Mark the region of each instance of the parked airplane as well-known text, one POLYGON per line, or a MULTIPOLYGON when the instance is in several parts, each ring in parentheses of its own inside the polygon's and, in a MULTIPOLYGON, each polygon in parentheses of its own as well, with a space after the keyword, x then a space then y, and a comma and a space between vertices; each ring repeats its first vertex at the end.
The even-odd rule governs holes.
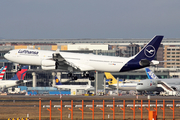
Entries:
POLYGON ((5 71, 6 73, 7 66, 3 66, 0 70, 0 80, 2 80, 4 76, 5 71))
POLYGON ((164 79, 159 79, 149 68, 145 68, 146 72, 147 75, 149 79, 143 80, 142 80, 138 83, 136 88, 138 92, 139 91, 157 91, 159 92, 164 90, 162 89, 166 89, 170 91, 177 90, 175 91, 180 91, 180 79, 176 78, 164 79), (147 89, 144 89, 145 88, 147 89))
POLYGON ((0 87, 1 91, 4 91, 4 89, 10 87, 15 86, 23 82, 21 81, 25 79, 24 78, 28 69, 28 66, 23 66, 11 79, 7 80, 0 80, 0 87))
MULTIPOLYGON (((132 90, 136 90, 137 82, 126 82, 122 80, 119 80, 119 85, 118 86, 120 90, 124 90, 127 91, 132 90)), ((114 77, 111 73, 107 72, 104 72, 104 73, 106 77, 106 79, 109 79, 108 86, 109 87, 112 89, 117 89, 117 79, 115 78, 114 77)))
MULTIPOLYGON (((123 80, 119 81, 119 89, 128 91, 131 90, 137 90, 138 92, 151 91, 156 91, 157 89, 157 84, 156 84, 148 79, 147 78, 144 82, 144 80, 132 82, 125 82, 121 81, 123 80)), ((109 83, 108 81, 109 86, 107 86, 113 89, 117 89, 117 81, 111 73, 105 73, 107 79, 109 79, 109 83)))
POLYGON ((81 71, 83 72, 83 76, 88 76, 90 80, 95 78, 91 76, 88 73, 92 71, 113 72, 121 72, 133 70, 143 68, 151 65, 152 64, 159 64, 159 61, 157 61, 153 60, 155 56, 161 42, 163 38, 163 36, 156 36, 151 40, 150 40, 148 44, 145 46, 143 48, 140 52, 133 56, 128 58, 123 57, 107 56, 89 54, 75 53, 66 52, 58 51, 36 50, 28 49, 18 49, 12 50, 5 54, 4 57, 9 60, 13 62, 21 64, 34 65, 38 65, 42 67, 45 70, 60 69, 68 71, 72 73, 75 71, 81 71))
POLYGON ((90 90, 94 90, 94 87, 90 85, 90 83, 87 85, 63 85, 57 77, 56 75, 55 77, 56 85, 52 86, 57 88, 60 89, 79 89, 90 90))

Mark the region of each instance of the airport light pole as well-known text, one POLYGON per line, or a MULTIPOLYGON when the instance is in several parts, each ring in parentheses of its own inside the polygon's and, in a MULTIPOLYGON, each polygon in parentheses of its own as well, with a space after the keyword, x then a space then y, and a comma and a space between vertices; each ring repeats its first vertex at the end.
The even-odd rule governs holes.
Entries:
POLYGON ((37 81, 36 77, 36 73, 34 72, 32 72, 33 80, 33 87, 36 87, 37 81))
MULTIPOLYGON (((97 96, 98 86, 98 71, 96 71, 96 76, 95 89, 95 93, 97 96)), ((98 50, 96 50, 96 55, 98 55, 98 50)))
POLYGON ((104 96, 106 92, 106 90, 105 92, 106 84, 106 78, 104 76, 104 96))
POLYGON ((119 77, 117 77, 117 97, 119 94, 119 77))
POLYGON ((95 84, 96 82, 95 87, 95 93, 97 96, 98 92, 98 71, 96 71, 96 80, 95 84))

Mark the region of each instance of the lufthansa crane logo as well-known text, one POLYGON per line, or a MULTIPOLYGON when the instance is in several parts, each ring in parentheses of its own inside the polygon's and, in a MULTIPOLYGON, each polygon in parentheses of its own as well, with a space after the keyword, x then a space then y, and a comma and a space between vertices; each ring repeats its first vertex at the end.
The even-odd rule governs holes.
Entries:
POLYGON ((156 52, 155 48, 151 45, 150 45, 146 47, 144 51, 144 54, 148 57, 150 58, 154 56, 156 52))
POLYGON ((56 77, 56 83, 60 82, 59 81, 56 77))

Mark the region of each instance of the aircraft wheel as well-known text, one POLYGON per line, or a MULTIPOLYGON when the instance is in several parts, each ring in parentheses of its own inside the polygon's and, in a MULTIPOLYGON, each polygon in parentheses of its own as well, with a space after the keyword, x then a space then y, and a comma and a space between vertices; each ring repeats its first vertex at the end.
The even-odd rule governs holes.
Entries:
POLYGON ((72 73, 68 73, 68 77, 72 77, 72 73))
POLYGON ((95 80, 95 78, 93 77, 89 77, 89 80, 95 80))
POLYGON ((76 76, 72 76, 72 80, 77 80, 79 78, 76 76))

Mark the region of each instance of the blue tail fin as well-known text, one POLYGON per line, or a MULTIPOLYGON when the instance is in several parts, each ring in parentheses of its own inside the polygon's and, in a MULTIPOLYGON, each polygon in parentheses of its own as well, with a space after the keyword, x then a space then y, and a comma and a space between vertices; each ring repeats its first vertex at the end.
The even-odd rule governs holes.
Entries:
POLYGON ((24 80, 24 78, 28 69, 28 66, 24 66, 16 73, 17 74, 13 76, 10 80, 24 80))
POLYGON ((56 85, 62 85, 62 84, 58 78, 57 77, 56 75, 55 77, 56 85))
POLYGON ((132 70, 143 68, 149 66, 150 66, 151 62, 154 58, 156 54, 161 42, 163 38, 163 36, 156 36, 145 46, 144 46, 142 50, 134 56, 133 56, 131 60, 126 63, 120 71, 121 72, 132 70))
POLYGON ((135 59, 140 59, 138 60, 145 59, 150 61, 153 60, 157 52, 161 42, 163 38, 163 36, 155 36, 147 45, 143 47, 143 48, 135 57, 135 59))
POLYGON ((158 78, 149 68, 145 68, 146 73, 149 79, 158 79, 158 78))

